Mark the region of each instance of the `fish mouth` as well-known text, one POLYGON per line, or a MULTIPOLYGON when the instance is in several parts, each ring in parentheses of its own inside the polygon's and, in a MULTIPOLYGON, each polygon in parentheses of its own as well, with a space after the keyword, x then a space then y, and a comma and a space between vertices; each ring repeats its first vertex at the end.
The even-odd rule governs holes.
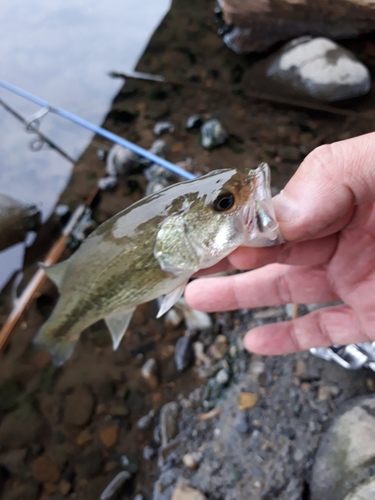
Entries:
POLYGON ((249 197, 242 211, 242 218, 245 229, 246 236, 244 244, 246 246, 258 247, 280 244, 284 241, 280 233, 278 223, 276 219, 274 208, 272 204, 272 199, 270 183, 270 170, 268 164, 262 162, 253 172, 252 184, 249 197))

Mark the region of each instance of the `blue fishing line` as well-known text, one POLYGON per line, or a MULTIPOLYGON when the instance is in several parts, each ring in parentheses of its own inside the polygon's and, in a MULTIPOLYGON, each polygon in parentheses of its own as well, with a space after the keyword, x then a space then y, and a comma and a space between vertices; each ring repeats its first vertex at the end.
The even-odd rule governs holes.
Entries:
POLYGON ((0 79, 0 86, 11 92, 20 96, 46 109, 50 112, 54 113, 78 125, 106 138, 115 143, 128 149, 152 162, 157 164, 177 175, 178 175, 188 180, 196 179, 196 175, 185 170, 157 155, 109 131, 63 109, 52 107, 47 101, 43 100, 24 90, 0 79))

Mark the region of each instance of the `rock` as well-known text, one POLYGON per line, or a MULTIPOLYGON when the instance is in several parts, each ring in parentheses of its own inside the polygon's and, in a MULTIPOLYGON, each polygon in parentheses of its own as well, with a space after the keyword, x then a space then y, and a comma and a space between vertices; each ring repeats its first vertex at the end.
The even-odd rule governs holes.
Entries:
POLYGON ((213 149, 220 146, 226 141, 228 137, 227 133, 220 122, 216 119, 212 119, 204 123, 201 127, 201 142, 202 146, 206 149, 213 149))
POLYGON ((82 385, 75 388, 73 392, 65 397, 64 412, 64 423, 69 425, 80 426, 84 426, 90 421, 95 405, 94 397, 89 388, 83 385, 82 385))
POLYGON ((83 446, 91 442, 93 438, 93 436, 91 432, 87 429, 85 429, 79 434, 76 440, 76 444, 79 446, 83 446))
POLYGON ((183 456, 182 460, 185 466, 192 469, 197 469, 203 457, 202 453, 198 452, 190 452, 192 453, 187 453, 183 456))
POLYGON ((2 449, 13 448, 20 448, 31 445, 29 443, 36 443, 41 435, 46 432, 45 423, 37 413, 29 405, 25 404, 14 411, 6 415, 3 419, 0 426, 0 444, 2 449))
POLYGON ((186 485, 180 484, 182 485, 177 485, 172 494, 171 500, 207 500, 206 496, 202 494, 199 490, 192 488, 186 485))
POLYGON ((178 428, 177 422, 178 414, 178 404, 175 402, 171 402, 166 404, 161 408, 160 415, 161 438, 161 442, 162 446, 166 446, 177 434, 178 428))
POLYGON ((117 177, 113 176, 108 176, 98 180, 98 188, 101 190, 106 191, 110 191, 114 189, 117 186, 118 182, 117 177))
POLYGON ((138 164, 139 160, 139 156, 135 153, 126 148, 119 145, 115 144, 110 149, 106 159, 106 171, 109 176, 114 177, 118 175, 125 175, 129 174, 134 167, 138 164))
POLYGON ((99 434, 100 439, 106 448, 109 448, 115 445, 118 441, 119 435, 119 430, 120 432, 119 426, 116 424, 109 427, 107 427, 101 430, 99 434))
POLYGON ((42 483, 55 483, 59 480, 60 476, 60 471, 56 466, 48 457, 44 456, 40 456, 33 462, 31 467, 33 475, 37 482, 42 483))
POLYGON ((167 328, 175 328, 179 326, 182 323, 183 319, 183 315, 176 310, 175 308, 172 308, 165 314, 164 319, 164 323, 167 328))
POLYGON ((247 412, 243 411, 237 411, 235 417, 233 421, 233 426, 236 431, 242 434, 245 434, 249 432, 250 429, 247 412))
POLYGON ((238 396, 237 404, 240 411, 253 408, 257 403, 258 399, 258 397, 256 394, 244 392, 240 392, 238 396))
POLYGON ((25 463, 25 459, 27 452, 26 447, 21 449, 16 449, 0 455, 0 464, 4 466, 11 474, 20 476, 24 476, 27 471, 27 468, 25 463))
POLYGON ((194 359, 194 351, 192 343, 191 338, 185 335, 179 338, 176 343, 174 355, 175 363, 177 370, 181 372, 183 371, 191 365, 194 359))
POLYGON ((70 492, 72 488, 72 484, 68 481, 66 479, 62 479, 59 484, 59 491, 63 496, 67 496, 70 492))
POLYGON ((367 0, 333 0, 329 2, 320 1, 316 2, 281 0, 271 2, 267 0, 244 0, 240 2, 236 0, 220 0, 223 12, 223 17, 226 23, 234 28, 224 35, 224 42, 236 53, 268 50, 275 43, 285 40, 289 40, 303 35, 326 36, 336 39, 341 39, 372 31, 375 19, 375 14, 372 3, 367 0))
MULTIPOLYGON (((308 96, 319 100, 331 102, 352 98, 366 94, 370 90, 371 82, 369 70, 355 58, 354 54, 328 39, 322 37, 316 38, 302 37, 287 44, 271 58, 266 71, 267 76, 277 84, 282 83, 290 85, 292 91, 302 96, 308 96)), ((298 150, 291 159, 299 160, 298 150)))
POLYGON ((0 413, 6 412, 14 408, 17 404, 17 402, 21 392, 17 382, 12 379, 5 379, 0 385, 0 413))
POLYGON ((158 386, 159 380, 158 382, 157 369, 157 363, 155 359, 150 357, 142 367, 141 369, 141 373, 143 377, 147 382, 152 389, 154 389, 158 386))
POLYGON ((329 386, 320 386, 318 389, 317 397, 318 401, 325 401, 331 398, 331 390, 329 386))
POLYGON ((152 144, 149 150, 152 153, 159 156, 163 156, 167 149, 167 145, 165 141, 161 139, 156 139, 152 144))
POLYGON ((158 136, 168 132, 172 132, 174 131, 174 127, 172 123, 168 121, 160 121, 162 122, 157 122, 154 127, 154 134, 158 136))
POLYGON ((156 453, 156 449, 150 446, 151 445, 146 445, 143 449, 143 458, 147 461, 148 461, 155 457, 156 453))
POLYGON ((189 331, 203 331, 208 330, 212 328, 212 321, 210 315, 204 312, 191 308, 182 296, 176 303, 174 307, 183 313, 186 326, 189 331))
POLYGON ((129 410, 125 404, 123 403, 111 403, 108 408, 108 414, 115 418, 118 417, 125 417, 129 415, 129 410))
POLYGON ((229 375, 227 371, 228 370, 222 369, 217 373, 216 378, 216 380, 218 384, 223 385, 227 384, 229 380, 229 375))
POLYGON ((89 446, 80 454, 76 455, 75 460, 75 470, 78 476, 85 479, 93 477, 99 474, 102 468, 103 457, 102 453, 100 449, 94 446, 89 446))
POLYGON ((147 430, 150 426, 155 415, 155 411, 153 410, 151 410, 148 414, 140 418, 137 422, 137 428, 140 430, 147 430))
POLYGON ((28 231, 36 230, 40 225, 40 213, 38 207, 35 205, 26 205, 4 194, 0 194, 0 251, 24 240, 28 231))
POLYGON ((199 115, 193 115, 189 117, 186 122, 186 129, 190 130, 195 129, 200 127, 202 123, 202 121, 199 115))
POLYGON ((13 484, 11 489, 6 495, 2 496, 2 499, 7 500, 37 500, 41 498, 39 493, 39 489, 38 485, 34 482, 27 481, 20 484, 13 484))

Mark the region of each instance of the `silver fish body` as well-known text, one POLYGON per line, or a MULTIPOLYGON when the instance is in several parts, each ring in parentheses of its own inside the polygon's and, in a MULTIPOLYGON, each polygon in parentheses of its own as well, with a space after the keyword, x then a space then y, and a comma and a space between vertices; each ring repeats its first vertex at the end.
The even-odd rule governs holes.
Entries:
POLYGON ((181 296, 188 280, 198 270, 209 267, 218 262, 240 245, 263 246, 280 242, 280 236, 271 201, 268 166, 262 163, 256 170, 242 169, 217 170, 197 179, 176 184, 143 199, 114 216, 97 228, 68 260, 46 269, 47 275, 58 285, 61 296, 51 316, 38 333, 36 343, 51 350, 57 364, 64 362, 71 354, 82 330, 100 319, 104 318, 112 336, 114 348, 118 347, 136 306, 163 295, 164 299, 158 316, 164 314, 181 296))

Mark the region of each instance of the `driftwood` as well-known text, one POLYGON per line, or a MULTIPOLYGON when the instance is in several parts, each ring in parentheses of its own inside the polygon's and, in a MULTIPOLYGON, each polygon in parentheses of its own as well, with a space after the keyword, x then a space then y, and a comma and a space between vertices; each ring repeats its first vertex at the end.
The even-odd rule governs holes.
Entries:
POLYGON ((333 39, 354 37, 375 30, 375 0, 303 0, 220 0, 225 22, 236 27, 227 37, 232 47, 244 52, 263 51, 280 41, 284 41, 304 35, 323 36, 333 39))

